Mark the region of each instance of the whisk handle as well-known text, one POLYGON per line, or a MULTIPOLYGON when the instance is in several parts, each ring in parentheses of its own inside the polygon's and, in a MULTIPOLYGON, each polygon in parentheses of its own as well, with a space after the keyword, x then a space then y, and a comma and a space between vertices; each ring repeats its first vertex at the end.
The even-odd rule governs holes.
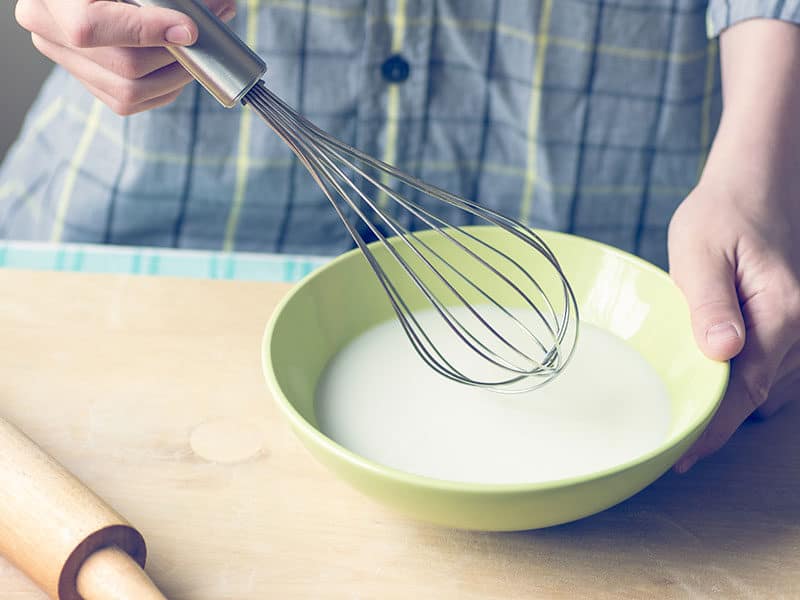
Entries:
POLYGON ((232 108, 261 78, 266 71, 266 63, 254 52, 224 23, 211 12, 203 3, 196 0, 119 0, 134 5, 166 8, 180 11, 191 17, 197 25, 199 34, 196 43, 188 47, 167 47, 177 61, 225 107, 232 108))

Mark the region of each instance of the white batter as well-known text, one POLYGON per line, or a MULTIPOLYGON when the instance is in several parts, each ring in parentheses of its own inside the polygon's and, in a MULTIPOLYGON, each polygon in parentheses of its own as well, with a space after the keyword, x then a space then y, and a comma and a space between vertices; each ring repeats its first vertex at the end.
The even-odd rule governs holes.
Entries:
MULTIPOLYGON (((390 321, 371 329, 354 340, 333 358, 318 384, 316 409, 320 429, 339 444, 376 462, 408 472, 451 481, 491 483, 531 483, 571 477, 603 469, 625 462, 655 448, 665 440, 670 423, 670 409, 666 387, 652 368, 639 353, 616 336, 583 322, 573 360, 556 380, 538 390, 517 395, 507 395, 454 383, 435 374, 418 358, 397 321, 390 321)), ((417 313, 427 329, 437 332, 445 327, 432 311, 417 313)))

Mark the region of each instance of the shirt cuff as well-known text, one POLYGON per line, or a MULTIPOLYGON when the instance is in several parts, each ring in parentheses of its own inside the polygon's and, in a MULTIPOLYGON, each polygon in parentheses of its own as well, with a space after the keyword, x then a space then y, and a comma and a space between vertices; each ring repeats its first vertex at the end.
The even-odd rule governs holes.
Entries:
POLYGON ((737 23, 748 19, 759 18, 767 18, 783 20, 800 25, 800 0, 709 0, 706 16, 707 34, 709 38, 717 37, 723 30, 737 23))

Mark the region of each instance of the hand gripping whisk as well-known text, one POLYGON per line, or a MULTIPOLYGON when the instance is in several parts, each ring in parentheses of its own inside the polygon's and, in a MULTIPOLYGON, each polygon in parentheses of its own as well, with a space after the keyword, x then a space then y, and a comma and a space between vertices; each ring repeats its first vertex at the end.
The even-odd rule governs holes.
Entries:
POLYGON ((559 374, 571 357, 578 334, 578 312, 575 296, 556 257, 540 236, 524 225, 501 214, 427 184, 330 136, 293 110, 263 84, 266 64, 204 6, 196 0, 125 0, 133 4, 177 9, 193 17, 199 28, 198 42, 194 46, 169 48, 178 61, 224 106, 248 105, 286 142, 325 194, 376 275, 413 347, 424 361, 439 374, 460 383, 514 392, 538 388, 559 374), (495 226, 491 229, 449 225, 441 215, 467 222, 495 226), (364 241, 366 231, 378 240, 371 245, 364 241))

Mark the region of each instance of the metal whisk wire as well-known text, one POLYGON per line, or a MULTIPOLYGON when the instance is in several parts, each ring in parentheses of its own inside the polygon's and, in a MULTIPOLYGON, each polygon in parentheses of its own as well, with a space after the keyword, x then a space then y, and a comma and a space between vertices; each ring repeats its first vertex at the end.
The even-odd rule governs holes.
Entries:
POLYGON ((259 82, 244 96, 243 103, 249 105, 288 145, 318 184, 375 273, 412 345, 423 360, 440 375, 463 384, 513 392, 535 389, 549 381, 565 367, 573 352, 578 330, 578 312, 575 296, 556 257, 541 237, 527 227, 497 212, 425 183, 334 138, 303 117, 259 82), (543 287, 518 260, 488 243, 464 227, 452 225, 432 211, 403 197, 385 182, 385 178, 392 178, 425 196, 461 210, 501 229, 543 257, 561 289, 560 309, 556 308, 543 287), (442 351, 419 321, 407 300, 352 220, 351 213, 361 220, 387 253, 457 337, 475 355, 492 368, 491 375, 471 375, 442 351), (427 227, 439 233, 468 260, 472 260, 521 301, 516 303, 536 314, 539 331, 534 331, 492 293, 416 233, 408 229, 391 213, 353 181, 353 175, 358 176, 427 227), (525 348, 509 339, 508 327, 502 329, 460 290, 464 286, 489 306, 526 341, 525 348), (470 321, 479 327, 477 333, 451 310, 452 306, 464 306, 470 321), (437 285, 455 304, 451 305, 432 289, 437 285), (380 226, 364 212, 366 207, 376 217, 380 226), (502 266, 491 263, 487 256, 499 262, 502 266), (530 293, 523 291, 522 286, 530 286, 530 293), (394 235, 390 240, 384 229, 394 235))

